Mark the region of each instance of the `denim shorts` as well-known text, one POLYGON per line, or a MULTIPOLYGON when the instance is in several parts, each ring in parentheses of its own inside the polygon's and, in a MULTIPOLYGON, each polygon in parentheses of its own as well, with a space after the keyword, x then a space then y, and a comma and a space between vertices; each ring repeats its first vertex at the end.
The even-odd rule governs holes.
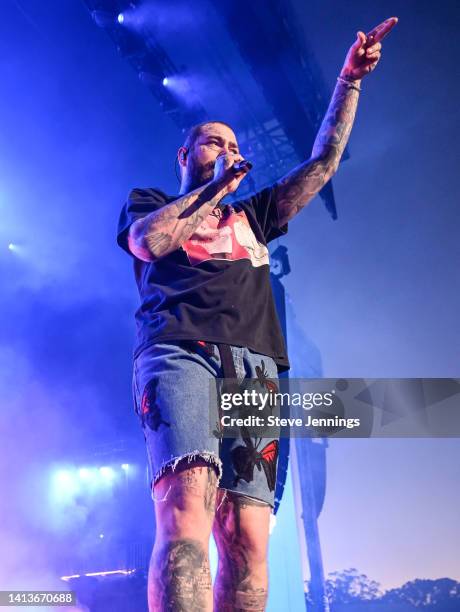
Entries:
POLYGON ((268 389, 277 385, 277 366, 272 358, 255 352, 245 347, 216 344, 202 341, 179 340, 155 343, 145 348, 134 360, 133 373, 133 394, 135 409, 141 423, 146 443, 152 495, 155 502, 154 486, 166 471, 175 470, 179 463, 196 459, 204 460, 215 467, 220 488, 253 498, 274 506, 279 440, 275 438, 229 438, 213 435, 211 424, 218 421, 218 403, 211 400, 210 388, 215 384, 217 397, 222 390, 223 378, 230 378, 229 370, 239 382, 246 378, 256 379, 268 389))

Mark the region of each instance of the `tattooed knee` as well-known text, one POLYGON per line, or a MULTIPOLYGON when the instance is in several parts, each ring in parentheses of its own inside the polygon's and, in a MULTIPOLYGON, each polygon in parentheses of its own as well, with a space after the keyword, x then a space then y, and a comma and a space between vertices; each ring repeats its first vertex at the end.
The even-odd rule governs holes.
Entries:
POLYGON ((154 498, 156 502, 157 530, 165 538, 195 537, 201 540, 209 537, 215 512, 218 476, 214 467, 208 463, 198 461, 193 464, 184 463, 173 472, 168 473, 155 485, 154 498))

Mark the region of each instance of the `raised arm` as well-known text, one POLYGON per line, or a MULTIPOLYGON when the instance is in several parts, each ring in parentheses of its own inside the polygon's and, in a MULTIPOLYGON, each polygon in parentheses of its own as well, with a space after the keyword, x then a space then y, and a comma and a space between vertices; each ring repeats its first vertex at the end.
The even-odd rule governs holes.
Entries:
POLYGON ((292 219, 301 209, 305 207, 335 173, 346 145, 354 122, 361 85, 361 79, 375 68, 380 58, 381 40, 396 24, 398 19, 394 17, 385 21, 366 35, 362 32, 358 32, 357 39, 348 52, 329 106, 314 143, 311 157, 280 179, 277 183, 276 195, 280 226, 292 219))

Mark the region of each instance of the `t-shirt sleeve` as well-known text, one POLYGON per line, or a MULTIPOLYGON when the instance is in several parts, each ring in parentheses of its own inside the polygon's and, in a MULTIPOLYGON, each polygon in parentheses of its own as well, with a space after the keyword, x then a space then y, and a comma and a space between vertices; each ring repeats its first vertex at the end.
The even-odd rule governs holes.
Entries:
POLYGON ((157 190, 153 189, 142 189, 136 188, 131 191, 121 211, 119 218, 117 234, 117 242, 119 246, 125 250, 128 254, 132 255, 128 245, 128 237, 129 229, 133 222, 160 208, 165 205, 166 201, 164 194, 157 190))
POLYGON ((252 208, 267 243, 288 233, 288 225, 287 223, 280 227, 279 220, 278 209, 276 203, 276 185, 272 185, 262 190, 251 197, 248 201, 249 206, 252 208))

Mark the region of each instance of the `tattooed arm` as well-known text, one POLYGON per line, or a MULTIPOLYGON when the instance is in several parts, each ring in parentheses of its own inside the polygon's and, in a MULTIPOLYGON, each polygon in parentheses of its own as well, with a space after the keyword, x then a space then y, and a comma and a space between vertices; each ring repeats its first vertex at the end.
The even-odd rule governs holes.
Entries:
POLYGON ((246 166, 236 172, 233 167, 234 162, 243 160, 240 154, 221 153, 215 158, 214 169, 214 178, 209 182, 184 195, 173 202, 161 208, 134 222, 129 229, 128 244, 130 250, 135 256, 144 261, 151 262, 170 253, 180 247, 184 242, 190 238, 198 227, 224 196, 235 191, 249 170, 246 166))
POLYGON ((292 219, 322 188, 330 179, 336 171, 349 137, 354 120, 358 101, 359 93, 356 89, 352 89, 345 83, 338 80, 332 99, 313 146, 312 157, 278 181, 276 194, 280 228, 292 219))
POLYGON ((357 39, 350 49, 348 53, 326 114, 315 141, 311 158, 300 165, 277 182, 277 204, 280 227, 294 217, 316 195, 335 173, 348 140, 354 121, 359 95, 361 79, 375 68, 380 58, 381 41, 397 23, 398 19, 394 17, 386 20, 366 35, 360 30, 357 34, 357 39))
POLYGON ((227 193, 226 187, 215 181, 211 181, 161 208, 135 221, 130 228, 128 238, 129 249, 135 256, 144 261, 151 262, 177 249, 191 236, 206 217, 227 193))

